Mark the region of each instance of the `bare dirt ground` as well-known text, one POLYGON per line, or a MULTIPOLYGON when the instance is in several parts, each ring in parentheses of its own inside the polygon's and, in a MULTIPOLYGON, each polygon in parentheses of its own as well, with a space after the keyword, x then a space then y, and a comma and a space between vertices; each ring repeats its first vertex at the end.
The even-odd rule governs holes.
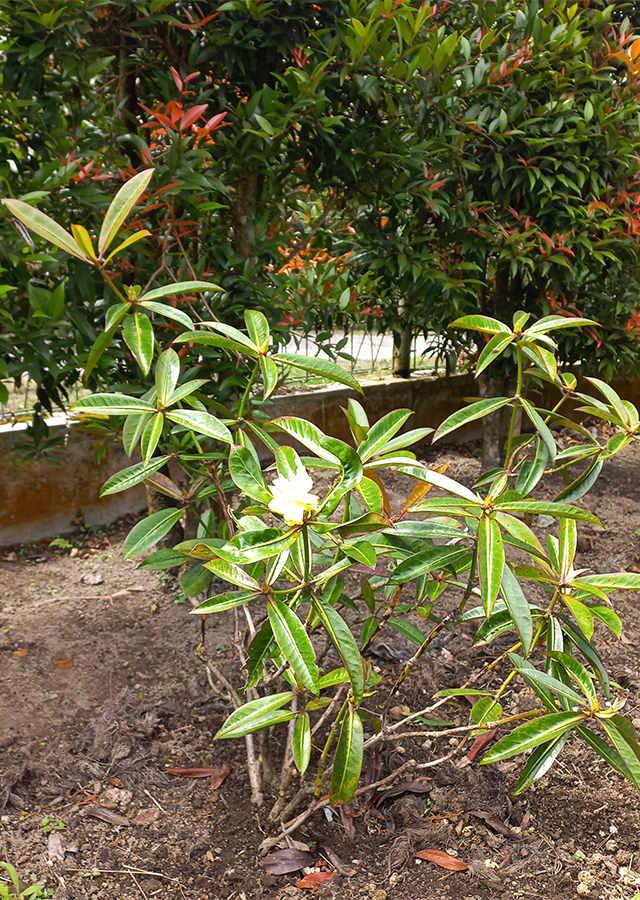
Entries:
MULTIPOLYGON (((151 900, 249 900, 253 898, 305 898, 310 892, 294 886, 303 874, 273 875, 260 868, 258 847, 266 832, 266 811, 251 807, 241 741, 213 743, 213 737, 231 708, 209 685, 194 651, 199 639, 199 622, 173 582, 121 559, 121 543, 133 520, 101 533, 78 531, 73 550, 40 545, 0 550, 0 858, 13 863, 26 881, 32 873, 60 900, 151 900), (208 780, 173 777, 166 768, 226 765, 230 776, 214 791, 208 780), (95 806, 111 811, 113 822, 93 817, 95 806)), ((522 797, 511 798, 520 765, 460 767, 455 760, 430 772, 427 791, 388 799, 377 816, 355 802, 349 816, 314 814, 293 837, 309 845, 315 861, 337 854, 347 873, 329 879, 317 896, 382 900, 591 897, 630 900, 640 893, 640 802, 633 788, 577 741, 566 747, 555 768, 522 797), (466 872, 449 872, 413 857, 425 847, 448 851, 466 862, 466 872)), ((580 537, 579 565, 594 571, 632 570, 640 553, 640 457, 629 450, 606 467, 595 491, 585 502, 605 523, 606 531, 584 529, 580 537)), ((462 683, 494 649, 471 647, 472 629, 442 634, 397 702, 418 710, 435 690, 462 683)), ((632 719, 640 717, 640 616, 637 597, 619 594, 613 598, 625 625, 624 642, 612 642, 604 631, 597 638, 612 675, 628 697, 626 711, 632 719)), ((206 640, 209 655, 238 686, 243 682, 230 653, 232 617, 210 620, 206 640)), ((412 757, 423 761, 447 751, 444 740, 425 747, 418 739, 382 752, 383 773, 388 774, 412 757)), ((429 462, 452 461, 449 473, 470 483, 480 470, 471 448, 446 448, 428 455, 429 462)), ((392 653, 380 648, 375 659, 387 686, 397 675, 406 643, 395 633, 379 638, 392 653)), ((450 712, 458 720, 465 703, 450 712)))

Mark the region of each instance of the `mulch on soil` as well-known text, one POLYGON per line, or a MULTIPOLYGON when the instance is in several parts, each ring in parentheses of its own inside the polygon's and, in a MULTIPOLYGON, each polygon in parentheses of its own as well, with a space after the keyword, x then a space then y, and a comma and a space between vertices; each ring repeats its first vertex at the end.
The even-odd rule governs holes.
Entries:
MULTIPOLYGON (((173 582, 122 560, 120 546, 131 522, 107 533, 81 532, 72 539, 81 546, 75 554, 43 545, 0 550, 0 858, 14 864, 25 881, 33 873, 60 900, 159 898, 193 900, 238 900, 311 897, 303 871, 276 875, 260 866, 259 845, 268 834, 269 800, 260 811, 251 806, 241 740, 215 743, 212 738, 231 709, 227 699, 209 684, 194 651, 199 639, 199 620, 190 616, 173 582), (229 767, 223 781, 170 775, 168 768, 229 767)), ((640 802, 633 788, 577 741, 570 741, 552 771, 521 797, 511 798, 520 765, 511 761, 497 766, 461 765, 459 758, 427 772, 423 790, 399 794, 373 806, 355 800, 342 817, 338 811, 316 812, 291 838, 308 847, 313 867, 334 876, 323 880, 316 896, 383 900, 581 897, 631 899, 640 892, 640 802), (464 863, 465 870, 453 871, 414 856, 427 848, 464 863)), ((578 564, 598 573, 639 566, 640 458, 630 449, 609 463, 586 505, 603 520, 606 530, 584 528, 580 535, 578 564)), ((472 629, 442 633, 398 697, 398 705, 420 710, 438 688, 461 684, 495 648, 472 648, 472 629)), ((620 594, 613 599, 624 624, 624 642, 612 641, 609 632, 598 633, 602 654, 628 698, 625 712, 633 719, 640 716, 640 616, 637 598, 620 594)), ((413 758, 423 762, 447 751, 447 739, 435 741, 415 738, 383 748, 378 762, 385 776, 413 758)), ((243 683, 231 654, 233 621, 231 615, 208 622, 207 651, 230 679, 243 683)), ((381 637, 374 659, 387 686, 396 678, 409 646, 395 633, 381 637)), ((467 447, 429 451, 429 462, 451 461, 449 474, 471 483, 480 466, 467 447)), ((390 482, 391 499, 401 497, 402 485, 390 482)), ((465 700, 449 716, 462 722, 465 700)), ((513 704, 527 704, 524 687, 513 704)), ((276 739, 273 750, 278 763, 281 750, 276 739)), ((546 483, 538 496, 553 493, 546 483)))

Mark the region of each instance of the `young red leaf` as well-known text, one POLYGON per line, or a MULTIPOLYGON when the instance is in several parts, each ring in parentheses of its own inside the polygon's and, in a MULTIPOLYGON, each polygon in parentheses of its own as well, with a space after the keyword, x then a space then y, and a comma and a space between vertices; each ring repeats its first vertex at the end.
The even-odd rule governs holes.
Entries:
POLYGON ((209 104, 203 104, 191 108, 184 113, 181 118, 179 124, 179 130, 181 131, 189 127, 194 124, 207 108, 209 104))

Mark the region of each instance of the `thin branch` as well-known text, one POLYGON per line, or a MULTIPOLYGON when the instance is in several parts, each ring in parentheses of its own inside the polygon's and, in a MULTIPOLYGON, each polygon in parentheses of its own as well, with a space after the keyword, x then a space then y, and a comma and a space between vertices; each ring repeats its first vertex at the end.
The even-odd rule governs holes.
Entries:
POLYGON ((289 250, 282 263, 279 272, 292 259, 299 254, 299 252, 307 246, 315 236, 326 220, 337 199, 337 192, 333 191, 325 205, 323 212, 308 234, 304 236, 289 250))

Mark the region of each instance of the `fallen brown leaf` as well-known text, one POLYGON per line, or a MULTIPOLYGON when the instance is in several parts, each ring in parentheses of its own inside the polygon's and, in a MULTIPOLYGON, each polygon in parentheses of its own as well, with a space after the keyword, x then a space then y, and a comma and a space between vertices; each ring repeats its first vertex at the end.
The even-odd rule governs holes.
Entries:
POLYGON ((54 665, 62 669, 67 669, 72 668, 74 664, 72 656, 68 655, 67 657, 61 659, 55 660, 54 665))
POLYGON ((467 754, 467 757, 471 763, 477 758, 477 756, 490 746, 493 741, 497 731, 497 728, 496 728, 479 735, 474 742, 467 754))
POLYGON ((327 881, 335 877, 337 873, 335 872, 318 871, 310 873, 300 880, 295 883, 296 887, 313 891, 317 890, 327 881))
POLYGON ((87 810, 87 813, 92 816, 113 825, 130 826, 131 824, 130 820, 120 815, 105 807, 94 807, 87 810))
POLYGON ((381 791, 375 798, 374 803, 378 805, 385 800, 402 794, 407 792, 412 793, 425 793, 431 791, 432 785, 426 783, 427 779, 424 776, 410 782, 403 782, 393 786, 387 790, 381 791))
POLYGON ((210 778, 212 791, 218 789, 230 773, 231 769, 229 763, 225 763, 221 766, 197 768, 170 768, 165 771, 174 776, 193 778, 210 778))
POLYGON ((27 648, 23 648, 13 652, 13 656, 18 657, 24 657, 28 655, 29 653, 29 649, 27 648))
POLYGON ((133 820, 133 824, 139 826, 147 826, 153 824, 158 819, 160 814, 158 808, 153 808, 151 809, 141 810, 133 820))
POLYGON ((278 875, 287 874, 304 868, 313 864, 314 858, 311 853, 298 850, 293 847, 273 852, 260 861, 259 865, 271 874, 278 875))
POLYGON ((16 553, 15 551, 11 551, 7 556, 1 558, 5 561, 14 562, 18 562, 18 558, 16 553))
POLYGON ((482 820, 495 832, 504 835, 512 835, 511 829, 504 825, 504 824, 498 817, 491 813, 481 810, 474 810, 471 814, 482 820))
POLYGON ((416 853, 416 857, 433 863, 442 868, 452 871, 462 871, 467 869, 467 865, 461 860, 444 851, 430 848, 427 848, 416 853))

